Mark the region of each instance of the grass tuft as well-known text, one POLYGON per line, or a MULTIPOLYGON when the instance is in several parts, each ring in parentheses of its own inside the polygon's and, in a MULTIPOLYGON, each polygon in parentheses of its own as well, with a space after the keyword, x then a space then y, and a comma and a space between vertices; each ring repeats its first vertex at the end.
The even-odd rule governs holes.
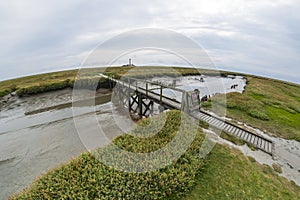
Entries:
POLYGON ((282 169, 278 164, 274 163, 273 162, 272 166, 275 171, 279 173, 282 173, 283 172, 282 169))
POLYGON ((255 119, 259 119, 265 121, 266 121, 270 120, 269 116, 265 113, 261 111, 257 110, 249 110, 247 113, 252 117, 257 118, 255 119))

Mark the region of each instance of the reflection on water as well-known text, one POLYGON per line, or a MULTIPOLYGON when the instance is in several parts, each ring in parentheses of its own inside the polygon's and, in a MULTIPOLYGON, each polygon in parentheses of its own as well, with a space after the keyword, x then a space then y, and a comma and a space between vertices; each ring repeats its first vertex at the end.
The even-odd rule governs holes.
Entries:
MULTIPOLYGON (((190 91, 197 89, 200 91, 200 98, 206 97, 210 97, 216 94, 221 94, 233 92, 237 92, 242 93, 246 85, 246 81, 245 77, 239 76, 218 77, 208 76, 185 76, 178 78, 170 79, 170 77, 156 77, 148 80, 153 82, 160 83, 164 85, 169 86, 175 87, 183 90, 190 91)), ((181 94, 180 92, 168 89, 164 89, 162 94, 181 102, 181 94)), ((154 92, 159 93, 159 89, 155 89, 154 92)))

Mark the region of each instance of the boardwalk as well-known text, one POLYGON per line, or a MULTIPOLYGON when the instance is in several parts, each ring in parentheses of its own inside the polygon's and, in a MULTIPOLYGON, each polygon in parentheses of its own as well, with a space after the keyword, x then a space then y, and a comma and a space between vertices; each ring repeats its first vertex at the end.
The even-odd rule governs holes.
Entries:
MULTIPOLYGON (((214 127, 222 130, 237 137, 259 149, 271 155, 273 151, 273 141, 262 136, 245 129, 208 113, 203 110, 199 109, 199 101, 198 104, 198 108, 196 105, 195 109, 189 107, 188 114, 197 119, 205 122, 214 127)), ((173 99, 163 94, 163 89, 170 89, 182 93, 182 95, 193 94, 186 91, 177 88, 166 86, 160 85, 160 84, 142 80, 135 79, 131 79, 127 81, 122 81, 111 78, 102 74, 99 75, 106 78, 116 83, 117 86, 129 89, 125 91, 134 91, 138 94, 143 95, 143 98, 146 98, 165 107, 170 109, 174 109, 183 110, 183 104, 187 104, 187 102, 181 102, 175 99, 173 99), (148 88, 148 84, 159 86, 160 93, 158 93, 148 88), (137 81, 144 83, 145 87, 137 85, 137 81)), ((133 104, 129 102, 129 107, 133 104)), ((138 101, 134 99, 135 102, 138 103, 138 101)), ((141 114, 146 112, 141 111, 141 114)), ((188 103, 191 104, 191 102, 188 103)))

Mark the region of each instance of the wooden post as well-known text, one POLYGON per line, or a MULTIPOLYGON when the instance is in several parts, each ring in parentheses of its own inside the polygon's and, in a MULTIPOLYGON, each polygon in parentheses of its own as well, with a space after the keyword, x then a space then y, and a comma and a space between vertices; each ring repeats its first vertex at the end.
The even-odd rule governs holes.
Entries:
POLYGON ((146 83, 146 97, 148 97, 148 83, 146 83))
POLYGON ((154 103, 155 102, 151 101, 151 108, 150 113, 152 116, 154 109, 154 103))
POLYGON ((142 94, 141 93, 137 93, 138 97, 138 113, 141 118, 143 114, 142 109, 142 94))
POLYGON ((189 113, 189 97, 188 92, 183 92, 182 95, 181 107, 181 111, 188 113, 189 113))
POLYGON ((160 103, 162 103, 162 85, 160 85, 160 103))
POLYGON ((129 114, 131 111, 131 98, 130 89, 129 87, 127 91, 128 104, 129 114))

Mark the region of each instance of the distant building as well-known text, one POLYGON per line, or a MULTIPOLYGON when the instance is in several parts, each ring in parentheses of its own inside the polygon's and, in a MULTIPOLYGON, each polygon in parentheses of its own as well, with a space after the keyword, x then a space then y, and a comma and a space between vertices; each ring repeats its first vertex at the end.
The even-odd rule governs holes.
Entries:
POLYGON ((129 60, 128 64, 123 65, 123 67, 132 66, 136 66, 132 63, 132 59, 130 57, 129 60))

